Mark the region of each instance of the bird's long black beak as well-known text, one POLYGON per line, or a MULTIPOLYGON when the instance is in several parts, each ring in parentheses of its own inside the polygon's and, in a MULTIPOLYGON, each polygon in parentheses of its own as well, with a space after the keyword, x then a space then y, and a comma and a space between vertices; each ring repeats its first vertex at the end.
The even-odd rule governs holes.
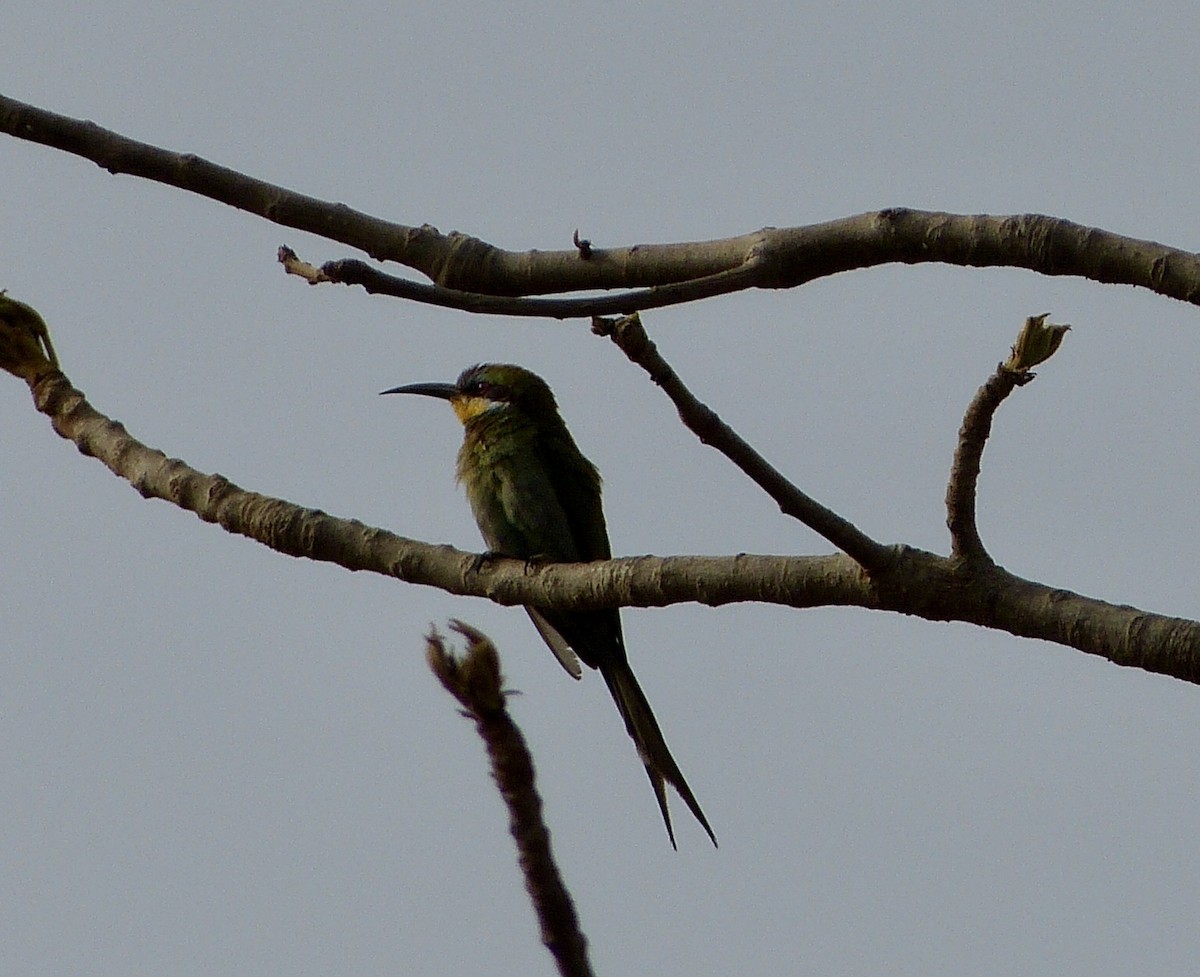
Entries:
POLYGON ((446 383, 415 383, 392 388, 381 392, 381 395, 394 394, 416 394, 434 397, 439 399, 450 400, 459 395, 459 390, 454 384, 446 383))

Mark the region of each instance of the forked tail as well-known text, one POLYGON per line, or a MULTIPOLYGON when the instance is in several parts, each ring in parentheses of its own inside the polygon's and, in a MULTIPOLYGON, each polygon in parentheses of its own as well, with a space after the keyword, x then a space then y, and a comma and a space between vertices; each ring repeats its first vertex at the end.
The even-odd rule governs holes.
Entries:
POLYGON ((673 847, 677 848, 667 802, 664 781, 673 786, 717 847, 716 837, 700 806, 668 748, 650 705, 628 663, 620 662, 601 666, 601 671, 626 725, 627 731, 635 743, 652 785, 673 847))

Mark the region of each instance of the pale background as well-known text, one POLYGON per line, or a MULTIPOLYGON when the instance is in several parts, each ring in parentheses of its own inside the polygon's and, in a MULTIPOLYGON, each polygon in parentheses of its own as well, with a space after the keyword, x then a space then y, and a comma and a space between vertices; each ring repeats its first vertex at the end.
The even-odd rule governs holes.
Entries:
MULTIPOLYGON (((137 493, 54 435, 19 381, 0 378, 0 973, 19 975, 550 974, 479 742, 424 666, 422 633, 459 615, 495 637, 536 762, 555 844, 602 974, 1175 975, 1191 971, 1200 952, 1200 689, 1046 644, 866 611, 683 607, 625 613, 630 655, 680 762, 720 837, 718 852, 676 802, 680 852, 671 852, 643 772, 600 680, 568 681, 518 611, 280 556, 137 493)), ((993 213, 1044 212, 1196 250, 1197 12, 1194 3, 1088 4, 349 3, 61 4, 8 0, 0 91, 402 223, 468 231, 507 248, 566 248, 575 227, 599 246, 712 238, 895 206, 993 213)), ((520 361, 548 378, 581 445, 603 470, 616 553, 828 552, 677 423, 668 401, 585 324, 477 318, 285 278, 273 259, 281 242, 318 261, 352 252, 201 199, 7 137, 0 140, 0 285, 44 312, 71 380, 144 441, 248 487, 432 541, 480 546, 452 472, 459 428, 445 405, 375 396, 395 383, 448 379, 479 359, 520 361)), ((894 266, 647 315, 648 328, 688 383, 801 486, 879 538, 945 551, 943 488, 961 412, 1031 313, 1075 324, 1060 354, 1000 412, 983 464, 980 527, 997 560, 1018 574, 1156 611, 1196 617, 1196 371, 1200 310, 1137 291, 1012 271, 894 266)))

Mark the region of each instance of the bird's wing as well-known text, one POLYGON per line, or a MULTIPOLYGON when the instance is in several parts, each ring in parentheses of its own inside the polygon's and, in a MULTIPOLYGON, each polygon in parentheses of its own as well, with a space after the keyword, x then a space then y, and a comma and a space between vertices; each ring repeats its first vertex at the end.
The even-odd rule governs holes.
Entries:
MULTIPOLYGON (((580 562, 608 558, 609 548, 601 505, 599 475, 579 453, 557 451, 543 442, 530 451, 514 451, 492 459, 490 492, 480 493, 479 505, 473 500, 476 518, 489 546, 495 551, 527 560, 544 559, 568 562, 580 562)), ((570 674, 578 676, 579 668, 574 656, 595 669, 610 660, 624 660, 619 613, 613 609, 579 612, 529 610, 530 616, 549 647, 570 674)))
MULTIPOLYGON (((502 457, 494 462, 492 471, 495 494, 485 493, 479 501, 472 500, 477 521, 488 545, 493 551, 523 559, 580 560, 568 518, 561 505, 551 476, 535 453, 528 452, 518 461, 516 457, 502 457)), ((538 609, 527 607, 527 611, 536 629, 564 669, 575 679, 583 677, 580 662, 569 643, 538 609)))
POLYGON ((576 558, 585 561, 610 559, 611 551, 602 504, 601 478, 597 469, 578 450, 568 432, 564 432, 557 438, 552 438, 543 444, 543 453, 547 460, 546 467, 550 471, 556 497, 567 519, 578 554, 576 558))
POLYGON ((528 559, 541 558, 558 561, 574 562, 584 558, 580 551, 568 513, 563 506, 555 479, 549 468, 534 453, 524 457, 500 459, 494 469, 495 485, 500 511, 492 513, 498 525, 486 526, 481 519, 481 528, 489 545, 506 555, 528 559))
POLYGON ((541 612, 531 607, 526 607, 529 616, 542 638, 569 675, 578 680, 582 678, 582 669, 578 658, 561 634, 549 624, 541 612))

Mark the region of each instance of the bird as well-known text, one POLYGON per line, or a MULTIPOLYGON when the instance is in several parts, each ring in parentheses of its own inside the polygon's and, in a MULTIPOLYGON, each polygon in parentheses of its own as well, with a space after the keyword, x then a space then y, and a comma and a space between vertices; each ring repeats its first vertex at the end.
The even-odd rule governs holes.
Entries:
MULTIPOLYGON (((475 520, 490 554, 536 562, 585 562, 610 559, 611 551, 603 508, 599 470, 581 453, 561 416, 552 390, 540 376, 516 364, 484 363, 465 369, 454 383, 413 383, 384 390, 382 394, 416 394, 448 401, 465 430, 457 458, 456 477, 465 490, 475 520)), ((628 662, 619 609, 569 610, 525 606, 536 629, 567 672, 578 680, 582 674, 579 661, 601 673, 648 774, 673 848, 677 847, 664 784, 671 784, 716 846, 715 834, 670 751, 650 705, 628 662)))

